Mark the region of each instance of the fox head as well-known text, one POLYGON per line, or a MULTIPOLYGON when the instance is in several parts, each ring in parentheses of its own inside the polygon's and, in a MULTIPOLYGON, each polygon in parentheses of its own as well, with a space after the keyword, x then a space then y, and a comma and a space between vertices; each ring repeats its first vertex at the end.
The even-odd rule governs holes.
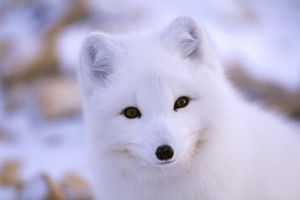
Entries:
POLYGON ((194 18, 184 16, 176 19, 165 29, 153 33, 143 32, 138 34, 113 36, 102 33, 91 33, 84 41, 81 51, 81 65, 78 70, 78 74, 84 106, 84 110, 90 141, 97 154, 105 156, 109 159, 116 158, 116 163, 128 162, 144 168, 161 169, 183 167, 201 153, 202 147, 211 136, 209 131, 212 125, 217 119, 218 106, 223 102, 219 91, 220 81, 223 77, 222 70, 214 57, 210 43, 204 30, 194 18))

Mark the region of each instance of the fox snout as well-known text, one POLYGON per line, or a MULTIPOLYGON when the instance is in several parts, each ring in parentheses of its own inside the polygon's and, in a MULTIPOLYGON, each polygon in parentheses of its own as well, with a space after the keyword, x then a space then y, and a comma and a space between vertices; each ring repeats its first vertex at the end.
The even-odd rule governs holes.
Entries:
POLYGON ((157 158, 158 159, 162 161, 166 161, 172 158, 174 154, 174 151, 172 147, 166 144, 162 144, 164 145, 160 145, 156 150, 155 154, 157 158))

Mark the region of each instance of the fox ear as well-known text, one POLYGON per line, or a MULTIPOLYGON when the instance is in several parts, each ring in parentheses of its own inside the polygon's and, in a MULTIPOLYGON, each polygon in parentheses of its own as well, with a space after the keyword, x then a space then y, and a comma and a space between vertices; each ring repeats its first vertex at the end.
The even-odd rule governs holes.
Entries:
POLYGON ((201 27, 197 21, 193 18, 189 16, 181 16, 174 20, 168 28, 163 32, 162 37, 163 41, 167 47, 172 48, 172 49, 177 51, 179 50, 180 55, 185 58, 200 58, 203 56, 202 54, 203 50, 202 47, 204 45, 203 41, 204 33, 201 27))
POLYGON ((79 70, 80 76, 84 76, 85 79, 89 79, 89 81, 96 81, 104 83, 107 78, 113 71, 114 66, 115 66, 117 61, 116 56, 120 49, 111 39, 109 36, 102 33, 93 33, 87 36, 82 45, 80 54, 81 60, 81 65, 79 70))

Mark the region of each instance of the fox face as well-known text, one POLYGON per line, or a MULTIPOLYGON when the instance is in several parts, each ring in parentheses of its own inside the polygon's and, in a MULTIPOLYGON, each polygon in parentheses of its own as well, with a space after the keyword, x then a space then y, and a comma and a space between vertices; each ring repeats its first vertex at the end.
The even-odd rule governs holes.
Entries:
POLYGON ((113 156, 120 165, 122 161, 132 163, 143 168, 155 169, 184 167, 186 163, 193 162, 194 157, 198 156, 204 143, 210 137, 209 130, 215 119, 209 116, 216 116, 221 99, 218 95, 219 82, 222 72, 218 65, 212 57, 211 48, 204 31, 192 17, 180 17, 171 24, 167 29, 154 33, 144 33, 128 36, 111 36, 101 33, 94 33, 88 36, 83 44, 81 52, 81 66, 78 71, 78 75, 83 99, 86 122, 89 130, 89 137, 90 141, 99 154, 104 155, 111 159, 113 156))

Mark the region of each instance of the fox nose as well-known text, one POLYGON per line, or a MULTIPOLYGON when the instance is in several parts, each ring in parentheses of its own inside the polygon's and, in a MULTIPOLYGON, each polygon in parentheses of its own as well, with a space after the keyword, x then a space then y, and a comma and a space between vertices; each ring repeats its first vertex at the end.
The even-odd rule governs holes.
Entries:
POLYGON ((156 153, 155 153, 157 158, 160 160, 167 160, 172 158, 174 154, 174 151, 172 147, 168 145, 164 145, 166 144, 160 146, 156 149, 156 153))

